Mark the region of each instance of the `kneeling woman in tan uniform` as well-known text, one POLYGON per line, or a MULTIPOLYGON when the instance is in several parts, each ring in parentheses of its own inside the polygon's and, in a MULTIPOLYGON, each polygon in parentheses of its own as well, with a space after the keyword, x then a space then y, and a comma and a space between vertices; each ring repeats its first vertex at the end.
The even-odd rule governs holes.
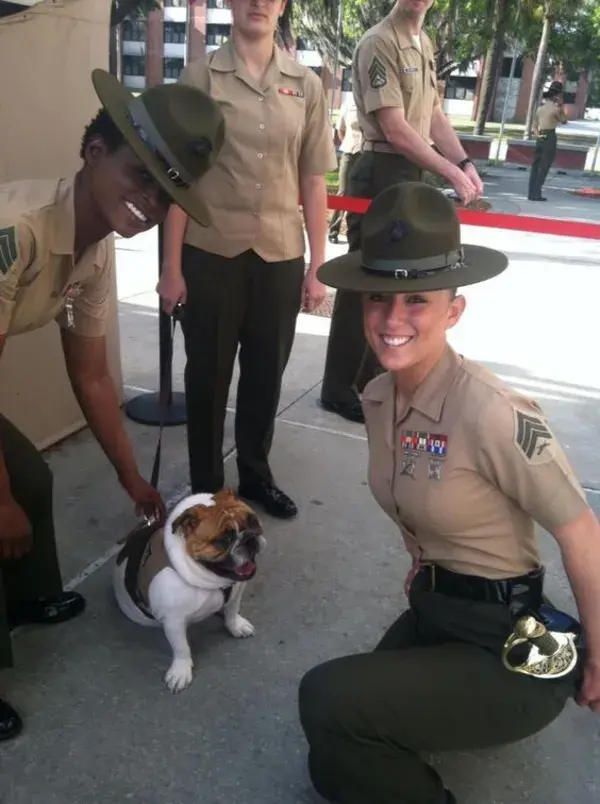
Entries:
POLYGON ((296 319, 301 308, 311 311, 324 298, 325 288, 317 281, 316 270, 324 262, 327 229, 325 173, 337 166, 324 89, 315 73, 287 55, 273 42, 279 21, 284 27, 290 12, 290 0, 232 0, 232 40, 184 69, 180 81, 204 89, 222 108, 226 125, 226 142, 206 182, 199 182, 198 190, 209 203, 212 223, 204 229, 173 207, 165 225, 165 257, 159 290, 167 313, 177 302, 185 302, 184 331, 187 361, 185 375, 191 488, 195 492, 217 492, 224 484, 222 449, 225 413, 235 357, 239 346, 240 373, 237 397, 235 429, 240 494, 262 505, 272 516, 287 517, 296 515, 296 504, 276 486, 269 464, 275 417, 279 404, 282 379, 294 340, 296 319), (310 267, 305 276, 305 247, 299 196, 302 202, 310 251, 310 267))
POLYGON ((389 629, 373 652, 331 660, 313 669, 301 680, 300 718, 310 746, 309 769, 316 789, 329 801, 338 804, 444 804, 456 801, 434 770, 421 760, 420 751, 475 749, 514 742, 533 734, 554 721, 574 694, 579 704, 600 712, 600 528, 582 490, 537 404, 514 391, 483 367, 459 355, 447 344, 446 332, 459 321, 466 304, 455 288, 491 278, 506 268, 506 256, 490 249, 460 245, 460 226, 452 202, 430 186, 408 183, 387 189, 374 200, 364 219, 362 251, 327 262, 318 273, 324 283, 364 293, 365 335, 386 371, 367 386, 363 399, 369 446, 369 483, 376 500, 397 525, 414 560, 406 586, 410 606, 389 629), (547 679, 513 672, 503 664, 503 656, 513 665, 524 659, 504 656, 504 644, 524 615, 530 614, 556 632, 566 630, 549 625, 567 621, 577 630, 578 623, 552 608, 543 594, 543 570, 534 531, 536 521, 557 539, 577 603, 587 649, 585 658, 563 676, 547 679))

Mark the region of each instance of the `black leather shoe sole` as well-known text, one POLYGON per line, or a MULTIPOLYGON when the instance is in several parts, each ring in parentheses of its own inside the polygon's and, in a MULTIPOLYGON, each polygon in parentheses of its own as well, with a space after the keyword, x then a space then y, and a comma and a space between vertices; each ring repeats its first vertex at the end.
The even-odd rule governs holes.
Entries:
POLYGON ((86 605, 85 600, 78 592, 66 592, 57 597, 21 603, 17 606, 11 607, 8 617, 11 628, 27 624, 58 624, 73 619, 84 611, 86 605))
POLYGON ((325 410, 336 414, 350 421, 358 423, 364 423, 364 414, 360 402, 346 404, 340 403, 331 403, 320 400, 321 407, 325 410))
POLYGON ((298 514, 298 509, 294 502, 283 492, 275 486, 262 486, 240 485, 238 492, 238 496, 252 502, 257 503, 270 515, 276 518, 285 519, 290 519, 294 517, 298 514))
POLYGON ((21 732, 23 728, 22 720, 15 710, 6 702, 0 699, 0 742, 12 739, 18 736, 21 732))

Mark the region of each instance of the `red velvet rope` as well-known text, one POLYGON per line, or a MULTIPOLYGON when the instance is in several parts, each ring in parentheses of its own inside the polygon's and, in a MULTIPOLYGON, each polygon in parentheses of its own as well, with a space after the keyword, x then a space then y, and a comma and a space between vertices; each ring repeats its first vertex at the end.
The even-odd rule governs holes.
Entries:
MULTIPOLYGON (((458 216, 461 223, 468 225, 505 229, 590 239, 600 239, 600 225, 591 223, 568 220, 561 220, 523 215, 514 215, 490 212, 481 212, 458 208, 458 216)), ((356 198, 347 196, 327 195, 329 209, 361 213, 366 211, 370 203, 370 199, 356 198)))

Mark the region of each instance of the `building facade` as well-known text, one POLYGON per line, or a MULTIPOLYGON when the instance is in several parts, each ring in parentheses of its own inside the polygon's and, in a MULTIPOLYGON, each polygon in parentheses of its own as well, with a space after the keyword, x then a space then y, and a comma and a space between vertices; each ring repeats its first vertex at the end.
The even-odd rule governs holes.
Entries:
MULTIPOLYGON (((149 86, 176 81, 188 60, 193 60, 218 47, 229 38, 231 30, 231 13, 226 0, 199 0, 192 6, 185 0, 165 0, 162 8, 150 13, 146 19, 125 22, 121 27, 122 74, 124 83, 129 89, 139 91, 149 86)), ((493 92, 491 121, 501 120, 506 100, 506 121, 520 123, 525 121, 533 73, 533 61, 519 56, 512 80, 510 75, 513 52, 505 52, 493 92)), ((483 60, 471 64, 466 70, 453 73, 446 82, 444 93, 444 110, 450 115, 473 120, 476 116, 483 64, 483 60)), ((334 86, 331 73, 324 67, 319 52, 299 38, 291 55, 320 75, 331 105, 337 109, 352 92, 350 68, 341 69, 334 86)), ((565 81, 565 99, 571 119, 584 117, 588 87, 587 78, 583 76, 574 81, 558 75, 554 77, 565 81)))

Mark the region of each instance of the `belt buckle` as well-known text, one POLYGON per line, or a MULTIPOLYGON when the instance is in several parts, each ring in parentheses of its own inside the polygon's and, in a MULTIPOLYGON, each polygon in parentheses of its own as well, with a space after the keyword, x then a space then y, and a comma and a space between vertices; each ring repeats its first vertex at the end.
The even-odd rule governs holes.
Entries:
POLYGON ((435 591, 436 579, 435 564, 431 563, 427 563, 422 565, 422 569, 427 569, 430 583, 429 591, 435 591))

